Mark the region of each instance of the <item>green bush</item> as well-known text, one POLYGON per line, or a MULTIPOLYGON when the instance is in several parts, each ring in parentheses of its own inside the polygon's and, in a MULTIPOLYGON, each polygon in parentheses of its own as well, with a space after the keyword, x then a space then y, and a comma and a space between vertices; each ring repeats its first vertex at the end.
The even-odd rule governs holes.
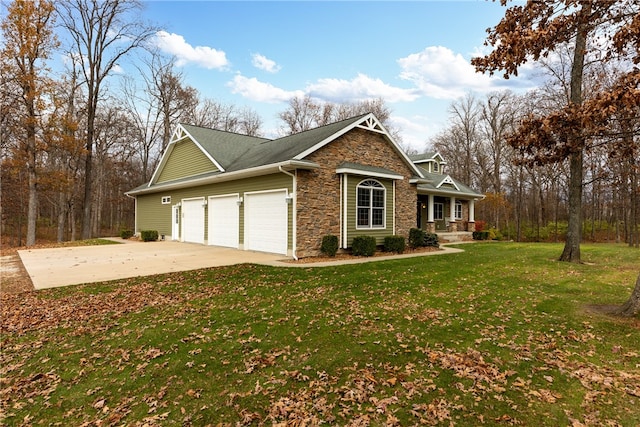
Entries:
POLYGON ((142 230, 141 233, 141 239, 145 242, 154 241, 158 240, 158 231, 156 230, 142 230))
POLYGON ((439 246, 439 242, 438 235, 435 233, 425 233, 424 244, 424 246, 430 247, 434 247, 438 248, 439 246))
POLYGON ((368 257, 374 255, 376 248, 376 239, 371 236, 357 236, 353 238, 352 247, 352 254, 356 256, 364 256, 368 257))
POLYGON ((416 248, 424 246, 425 238, 426 233, 421 229, 417 228, 411 228, 409 232, 409 245, 414 248, 416 248))
POLYGON ((489 234, 489 239, 492 240, 502 240, 503 236, 503 235, 500 230, 497 229, 493 227, 491 228, 490 228, 488 232, 489 234))
POLYGON ((131 238, 134 234, 134 232, 130 229, 126 228, 122 228, 120 231, 120 237, 123 239, 127 239, 131 238))
POLYGON ((330 257, 335 257, 339 246, 338 237, 334 235, 325 235, 322 239, 321 248, 321 252, 330 257))
POLYGON ((489 231, 474 231, 472 234, 473 239, 476 240, 487 240, 489 237, 489 231))
POLYGON ((386 236, 384 240, 384 248, 385 252, 392 252, 400 254, 404 252, 406 245, 404 236, 395 235, 390 236, 386 236))

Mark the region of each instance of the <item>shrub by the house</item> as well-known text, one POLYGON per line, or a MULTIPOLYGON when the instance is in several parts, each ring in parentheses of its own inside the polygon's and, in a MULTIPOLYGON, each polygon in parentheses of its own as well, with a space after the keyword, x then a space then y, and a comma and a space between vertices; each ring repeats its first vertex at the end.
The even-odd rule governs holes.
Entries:
POLYGON ((326 255, 330 257, 335 257, 338 249, 339 244, 338 237, 334 235, 325 235, 322 240, 321 247, 321 252, 326 255))
POLYGON ((131 229, 127 228, 122 228, 120 231, 120 237, 123 239, 127 239, 131 238, 134 234, 134 233, 131 229))
POLYGON ((365 257, 373 256, 376 250, 376 239, 371 236, 357 236, 353 238, 352 247, 352 254, 356 256, 367 256, 365 257))
POLYGON ((142 230, 141 233, 141 239, 145 242, 154 241, 158 240, 158 231, 156 230, 142 230))
POLYGON ((476 240, 487 240, 489 237, 489 232, 487 231, 474 231, 472 234, 473 239, 476 240))
POLYGON ((409 232, 409 244, 412 248, 416 248, 424 246, 425 236, 425 231, 421 229, 417 228, 411 228, 409 232))
POLYGON ((439 242, 438 235, 435 233, 425 233, 424 240, 424 246, 429 247, 434 247, 439 248, 439 242))
POLYGON ((404 236, 395 235, 390 236, 386 236, 384 240, 384 248, 385 252, 392 252, 400 254, 404 252, 406 244, 404 236))

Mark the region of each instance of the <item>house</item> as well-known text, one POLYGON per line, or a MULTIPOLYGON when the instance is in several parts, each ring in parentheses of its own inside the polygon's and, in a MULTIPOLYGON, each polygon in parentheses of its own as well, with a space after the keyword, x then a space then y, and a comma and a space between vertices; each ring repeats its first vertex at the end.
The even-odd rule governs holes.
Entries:
POLYGON ((381 245, 386 235, 407 235, 412 227, 421 227, 428 231, 474 229, 474 202, 483 196, 442 173, 445 161, 436 153, 409 158, 373 114, 367 114, 278 139, 257 138, 183 124, 177 127, 150 181, 126 193, 135 199, 135 231, 156 230, 166 238, 181 241, 284 254, 295 258, 318 255, 323 235, 338 235, 341 248, 349 248, 356 235, 372 235, 381 245))

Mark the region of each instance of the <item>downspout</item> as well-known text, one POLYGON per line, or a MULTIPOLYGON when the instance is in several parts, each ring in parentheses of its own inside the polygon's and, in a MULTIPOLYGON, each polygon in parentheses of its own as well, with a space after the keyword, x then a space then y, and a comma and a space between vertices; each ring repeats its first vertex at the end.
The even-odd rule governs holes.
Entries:
POLYGON ((138 227, 137 219, 138 213, 137 200, 137 196, 133 196, 129 194, 125 193, 126 196, 131 198, 134 199, 134 234, 137 234, 137 225, 138 227))
POLYGON ((282 166, 279 166, 279 171, 283 173, 292 177, 293 185, 292 183, 293 193, 292 216, 292 255, 295 260, 298 260, 297 253, 296 255, 297 247, 297 191, 297 184, 296 175, 290 172, 284 170, 282 166))

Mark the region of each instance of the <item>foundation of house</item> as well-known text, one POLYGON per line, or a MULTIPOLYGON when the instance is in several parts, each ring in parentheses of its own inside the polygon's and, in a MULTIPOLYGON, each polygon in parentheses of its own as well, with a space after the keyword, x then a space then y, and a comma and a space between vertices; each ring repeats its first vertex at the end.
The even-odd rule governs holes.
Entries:
POLYGON ((464 231, 458 231, 454 232, 437 232, 438 238, 440 243, 449 243, 469 241, 473 241, 473 233, 464 231))

